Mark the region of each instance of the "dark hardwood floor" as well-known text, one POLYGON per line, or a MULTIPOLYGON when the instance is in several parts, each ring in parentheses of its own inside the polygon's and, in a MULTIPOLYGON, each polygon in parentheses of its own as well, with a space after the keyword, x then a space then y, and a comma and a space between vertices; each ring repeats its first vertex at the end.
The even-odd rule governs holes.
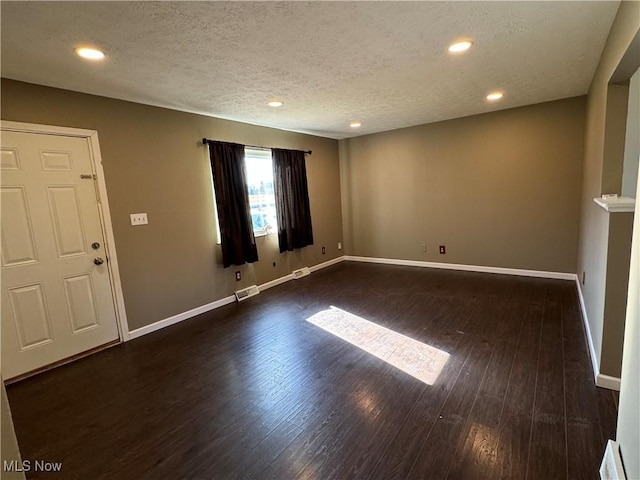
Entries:
MULTIPOLYGON (((573 282, 464 272, 352 263, 343 263, 271 289, 240 304, 230 305, 7 387, 23 458, 63 463, 60 479, 362 479, 433 478, 596 479, 606 440, 615 436, 616 395, 595 387, 573 282), (333 305, 451 354, 434 385, 428 385, 304 320, 333 305)), ((28 478, 51 478, 57 475, 30 472, 28 478)))

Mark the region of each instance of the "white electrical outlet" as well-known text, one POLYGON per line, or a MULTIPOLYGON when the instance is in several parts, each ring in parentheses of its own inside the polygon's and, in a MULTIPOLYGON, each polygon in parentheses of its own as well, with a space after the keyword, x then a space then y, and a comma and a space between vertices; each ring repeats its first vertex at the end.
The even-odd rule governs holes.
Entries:
POLYGON ((143 225, 148 224, 148 220, 147 215, 146 213, 136 213, 134 214, 130 214, 131 225, 143 225))
POLYGON ((340 250, 342 249, 342 243, 340 242, 339 241, 337 246, 339 251, 340 250))

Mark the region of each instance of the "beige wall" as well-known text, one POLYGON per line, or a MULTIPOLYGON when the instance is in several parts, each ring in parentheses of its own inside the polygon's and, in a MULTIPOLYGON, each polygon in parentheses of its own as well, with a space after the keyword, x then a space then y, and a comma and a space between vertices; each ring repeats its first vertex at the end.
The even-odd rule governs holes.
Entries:
POLYGON ((608 82, 623 57, 640 26, 640 2, 622 2, 616 17, 589 90, 587 105, 585 137, 585 148, 581 202, 581 217, 577 271, 579 275, 585 271, 586 282, 582 287, 589 324, 600 373, 616 377, 620 376, 620 363, 613 369, 614 360, 607 357, 616 354, 618 359, 622 345, 618 342, 622 337, 622 331, 608 331, 606 343, 604 339, 604 329, 621 329, 620 325, 604 325, 604 314, 607 270, 606 266, 609 222, 607 213, 593 202, 593 198, 609 192, 602 192, 607 106, 608 82))
POLYGON ((629 85, 609 85, 607 95, 605 125, 605 135, 603 157, 603 166, 601 186, 602 193, 621 193, 625 146, 625 137, 629 95, 629 85))
POLYGON ((608 230, 609 234, 607 245, 606 288, 604 307, 604 328, 602 334, 602 347, 600 372, 617 372, 614 376, 619 377, 622 360, 622 348, 624 337, 625 324, 631 245, 634 216, 633 212, 619 212, 609 214, 608 230))
POLYGON ((340 158, 345 242, 348 254, 353 255, 574 273, 576 264, 584 122, 585 97, 568 99, 359 137, 340 141, 340 158), (438 253, 438 245, 446 245, 446 255, 438 253), (420 252, 422 243, 427 244, 427 253, 420 252))
POLYGON ((341 255, 336 244, 342 240, 342 227, 339 176, 338 142, 333 140, 89 95, 2 79, 2 119, 16 121, 91 129, 98 131, 124 295, 130 329, 135 329, 209 303, 231 294, 238 288, 263 283, 288 274, 294 269, 321 263, 341 255), (216 244, 212 193, 207 149, 197 143, 202 137, 247 144, 296 149, 314 150, 307 160, 307 168, 315 245, 291 253, 279 254, 276 235, 257 238, 260 261, 251 265, 223 269, 216 257, 221 256, 216 244), (132 227, 129 221, 129 213, 147 212, 150 225, 132 227), (242 281, 235 282, 234 270, 242 270, 242 281), (321 254, 321 246, 326 246, 326 255, 321 254))

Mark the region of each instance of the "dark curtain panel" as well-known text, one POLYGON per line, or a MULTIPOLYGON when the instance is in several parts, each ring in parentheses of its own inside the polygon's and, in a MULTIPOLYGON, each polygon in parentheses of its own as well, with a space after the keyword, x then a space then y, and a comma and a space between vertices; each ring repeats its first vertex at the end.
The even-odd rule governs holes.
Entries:
POLYGON ((312 224, 311 220, 304 152, 300 151, 277 149, 272 149, 274 176, 274 186, 277 216, 279 248, 281 253, 287 250, 291 251, 295 248, 299 248, 313 244, 312 224))
POLYGON ((243 145, 213 141, 208 142, 215 193, 221 239, 222 254, 224 267, 258 261, 258 256, 252 224, 246 177, 246 170, 243 145))

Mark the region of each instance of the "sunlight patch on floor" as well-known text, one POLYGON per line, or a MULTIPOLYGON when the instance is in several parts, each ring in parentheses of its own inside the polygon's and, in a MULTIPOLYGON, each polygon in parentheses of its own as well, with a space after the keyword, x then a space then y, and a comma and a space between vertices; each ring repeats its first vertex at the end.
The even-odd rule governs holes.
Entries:
POLYGON ((423 382, 429 385, 434 384, 446 363, 450 355, 443 351, 386 328, 360 317, 332 306, 328 309, 321 311, 306 319, 309 322, 367 352, 423 382))

